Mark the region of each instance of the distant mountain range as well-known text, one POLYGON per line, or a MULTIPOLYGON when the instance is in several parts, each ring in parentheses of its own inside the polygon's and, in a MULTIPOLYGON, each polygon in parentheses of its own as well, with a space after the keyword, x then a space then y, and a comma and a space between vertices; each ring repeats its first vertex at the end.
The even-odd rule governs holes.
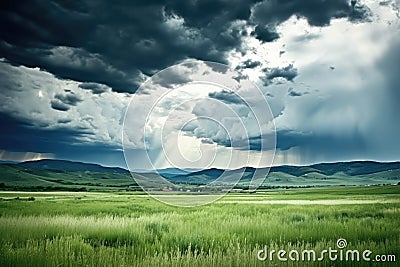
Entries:
MULTIPOLYGON (((270 173, 276 173, 280 172, 289 174, 295 176, 301 176, 313 172, 329 176, 341 172, 348 175, 363 175, 392 170, 400 170, 400 162, 386 162, 364 161, 352 161, 350 162, 320 163, 307 166, 292 166, 290 165, 274 166, 270 168, 270 173)), ((129 173, 129 171, 123 168, 117 167, 106 167, 98 164, 78 162, 65 160, 44 159, 42 160, 21 162, 17 165, 28 167, 47 170, 68 171, 79 171, 102 172, 113 173, 129 173)), ((213 177, 221 175, 225 170, 214 168, 203 170, 171 168, 156 170, 160 174, 167 177, 208 175, 213 177)), ((249 167, 245 167, 245 173, 254 173, 257 168, 249 167)), ((243 168, 235 170, 230 171, 242 171, 243 168)), ((6 164, 9 162, 0 162, 0 164, 6 164)), ((143 169, 140 173, 147 173, 143 169)), ((149 173, 153 173, 156 171, 146 171, 149 173)))
MULTIPOLYGON (((0 189, 29 189, 86 190, 135 190, 139 189, 128 170, 117 167, 105 167, 97 164, 59 160, 46 159, 42 160, 22 162, 17 164, 0 162, 0 189)), ((384 184, 396 184, 400 182, 400 162, 385 163, 369 161, 355 161, 351 162, 323 163, 307 166, 273 166, 261 187, 268 188, 318 186, 361 185, 384 184)), ((214 181, 220 177, 226 170, 212 168, 204 170, 168 168, 157 171, 160 175, 176 184, 183 184, 195 186, 204 185, 214 181)), ((248 186, 257 169, 249 167, 236 170, 227 170, 228 176, 241 172, 241 178, 237 186, 244 188, 248 186)), ((136 175, 147 176, 149 180, 155 175, 154 171, 141 172, 136 175)))
POLYGON ((116 173, 129 173, 129 171, 125 169, 117 167, 105 167, 97 164, 89 163, 77 162, 65 160, 43 159, 44 160, 28 161, 19 163, 17 164, 21 166, 28 167, 45 170, 66 171, 74 172, 81 171, 99 172, 116 173))
MULTIPOLYGON (((355 161, 351 162, 321 163, 308 166, 279 166, 271 167, 268 175, 264 183, 265 185, 278 186, 312 186, 316 185, 320 186, 327 185, 356 185, 379 184, 391 184, 395 181, 400 181, 400 162, 395 162, 385 163, 369 161, 355 161)), ((220 176, 225 171, 218 169, 209 169, 182 175, 171 176, 168 178, 176 182, 188 182, 195 183, 196 181, 209 182, 220 176)), ((244 184, 248 184, 254 175, 257 169, 250 167, 229 171, 230 173, 243 172, 240 183, 244 184)))

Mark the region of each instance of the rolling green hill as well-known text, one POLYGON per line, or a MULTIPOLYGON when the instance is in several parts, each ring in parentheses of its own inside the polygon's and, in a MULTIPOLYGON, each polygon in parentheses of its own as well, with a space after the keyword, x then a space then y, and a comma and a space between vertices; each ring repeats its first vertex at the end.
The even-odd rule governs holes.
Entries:
POLYGON ((100 172, 94 171, 70 171, 52 170, 28 167, 24 164, 0 164, 0 186, 2 189, 23 190, 41 190, 45 191, 52 190, 92 191, 138 190, 138 187, 128 172, 123 173, 107 171, 100 172))
MULTIPOLYGON (((270 171, 261 187, 287 187, 320 186, 355 185, 393 184, 400 182, 400 162, 385 163, 366 161, 357 161, 353 162, 324 163, 307 166, 285 166, 271 167, 270 171)), ((178 175, 169 178, 176 182, 198 184, 202 184, 206 181, 210 182, 216 180, 223 172, 222 170, 214 169, 198 171, 184 175, 178 175)), ((247 167, 248 168, 228 171, 232 173, 244 171, 238 187, 244 187, 248 186, 256 170, 255 168, 247 167)))
MULTIPOLYGON (((58 190, 81 191, 132 191, 141 190, 132 178, 130 172, 121 168, 113 168, 87 163, 56 160, 42 160, 13 164, 0 164, 0 189, 7 190, 27 190, 50 191, 58 190)), ((400 162, 391 163, 365 162, 353 162, 325 163, 308 166, 286 166, 272 167, 261 188, 340 186, 372 185, 381 184, 396 184, 400 182, 400 162)), ((207 184, 214 181, 219 182, 218 178, 225 172, 219 169, 211 169, 191 172, 177 169, 164 169, 159 172, 166 178, 177 184, 187 187, 195 187, 207 184)), ((227 179, 240 171, 242 175, 236 188, 247 188, 256 170, 248 166, 247 168, 227 171, 227 179)), ((157 188, 158 184, 154 178, 157 174, 153 172, 134 174, 148 180, 150 188, 157 188)))
POLYGON ((126 174, 130 173, 125 169, 116 167, 105 167, 97 164, 89 163, 78 162, 63 160, 44 159, 42 160, 32 161, 28 161, 17 164, 25 167, 29 167, 37 169, 51 170, 68 171, 74 171, 72 172, 81 171, 99 172, 112 173, 119 173, 126 174))

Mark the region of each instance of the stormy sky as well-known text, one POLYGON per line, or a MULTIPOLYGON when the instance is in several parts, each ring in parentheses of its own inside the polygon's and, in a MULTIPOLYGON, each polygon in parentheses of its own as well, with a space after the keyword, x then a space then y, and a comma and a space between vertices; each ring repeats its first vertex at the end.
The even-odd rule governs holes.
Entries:
MULTIPOLYGON (((226 64, 258 86, 270 105, 276 129, 276 151, 274 164, 308 164, 318 162, 361 160, 400 161, 400 74, 400 6, 398 1, 312 0, 214 1, 0 1, 0 160, 20 161, 47 158, 66 159, 98 163, 110 166, 126 166, 122 150, 122 131, 125 112, 133 96, 147 93, 138 91, 141 84, 156 73, 172 65, 193 60, 203 60, 226 64)), ((210 143, 232 149, 225 139, 217 136, 209 124, 202 133, 193 131, 190 141, 206 144, 210 143)), ((229 92, 216 90, 205 93, 208 97, 234 106, 240 106, 239 100, 229 92)), ((158 77, 158 84, 173 87, 186 81, 185 75, 170 74, 158 77)), ((134 149, 139 166, 144 154, 143 146, 137 145, 134 149)), ((218 112, 210 103, 204 103, 202 110, 218 112)), ((192 108, 191 114, 200 116, 199 109, 192 108)), ((267 138, 255 134, 252 140, 267 138)), ((248 149, 257 151, 257 142, 248 149)), ((143 168, 149 167, 143 161, 143 168)))

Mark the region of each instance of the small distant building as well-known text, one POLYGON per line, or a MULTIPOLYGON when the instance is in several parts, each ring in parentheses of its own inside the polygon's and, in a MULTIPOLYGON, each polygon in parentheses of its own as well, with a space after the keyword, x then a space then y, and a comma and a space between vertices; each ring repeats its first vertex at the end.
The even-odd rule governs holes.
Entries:
POLYGON ((231 189, 230 192, 233 192, 238 193, 243 191, 243 189, 231 189))
POLYGON ((237 189, 222 189, 221 192, 227 192, 238 193, 243 191, 244 190, 239 188, 237 189))

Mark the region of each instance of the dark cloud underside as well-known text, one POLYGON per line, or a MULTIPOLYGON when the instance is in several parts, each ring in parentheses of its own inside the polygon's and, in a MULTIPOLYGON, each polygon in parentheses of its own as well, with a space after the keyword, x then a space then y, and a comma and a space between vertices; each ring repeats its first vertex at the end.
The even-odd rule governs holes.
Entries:
POLYGON ((61 111, 68 111, 70 108, 70 106, 58 100, 52 100, 51 103, 51 107, 56 110, 61 111))
MULTIPOLYGON (((74 129, 60 128, 52 130, 32 127, 29 122, 22 120, 18 120, 0 112, 0 125, 8 125, 0 130, 0 148, 7 151, 20 152, 34 151, 40 153, 53 153, 57 158, 64 159, 77 160, 89 162, 98 162, 100 154, 102 164, 123 166, 124 159, 119 146, 112 146, 98 143, 86 143, 76 140, 91 133, 84 129, 74 129)), ((60 123, 68 123, 68 120, 64 120, 60 123)))
POLYGON ((237 70, 249 68, 251 69, 254 68, 261 66, 261 62, 259 61, 253 61, 249 59, 245 61, 236 68, 237 70))
POLYGON ((209 2, 199 1, 194 4, 184 1, 171 2, 166 6, 156 1, 146 3, 126 1, 111 2, 105 1, 85 1, 73 4, 62 1, 35 1, 21 2, 2 1, 0 15, 0 55, 14 63, 34 67, 40 67, 53 73, 57 76, 83 82, 92 82, 106 84, 116 91, 134 92, 144 79, 143 73, 150 75, 155 72, 186 58, 194 58, 222 62, 226 62, 225 52, 239 46, 241 38, 245 33, 242 25, 232 23, 238 19, 248 19, 252 2, 241 2, 236 6, 229 2, 209 2), (226 9, 228 5, 236 8, 226 9))
MULTIPOLYGON (((98 158, 123 161, 121 150, 120 129, 129 94, 117 94, 113 92, 134 93, 142 82, 155 73, 178 62, 186 62, 178 72, 164 71, 153 82, 169 89, 190 82, 191 59, 237 64, 238 80, 257 75, 264 84, 260 88, 268 98, 277 123, 277 151, 289 154, 296 150, 304 157, 308 152, 310 160, 341 160, 370 157, 377 160, 396 159, 400 148, 398 115, 400 111, 400 79, 398 73, 400 58, 400 44, 397 32, 393 31, 396 20, 383 18, 389 8, 372 12, 362 1, 348 0, 267 0, 167 1, 84 1, 42 0, 14 1, 0 1, 0 123, 4 126, 0 132, 0 150, 22 152, 53 153, 56 158, 63 158, 92 161, 98 158), (302 19, 283 25, 281 24, 292 17, 302 19), (313 26, 328 28, 304 27, 304 21, 313 26), (330 23, 336 18, 342 18, 336 23, 330 23), (372 22, 368 26, 359 22, 372 22)), ((190 136, 199 138, 203 143, 256 151, 271 148, 261 144, 268 138, 252 132, 249 140, 239 137, 231 142, 213 126, 187 124, 183 131, 190 136)), ((233 91, 211 92, 209 97, 220 101, 239 111, 242 118, 248 118, 245 104, 233 91)), ((214 71, 223 73, 227 70, 222 66, 208 64, 214 71)))
POLYGON ((90 90, 93 94, 99 94, 103 93, 107 91, 107 87, 101 84, 94 83, 88 82, 84 82, 86 83, 81 83, 78 87, 86 90, 90 90))
POLYGON ((216 99, 228 104, 243 104, 245 103, 236 93, 224 90, 220 92, 215 92, 209 93, 209 97, 216 99))
POLYGON ((262 78, 267 86, 273 79, 280 78, 293 82, 294 78, 298 75, 298 70, 292 65, 294 64, 289 64, 288 66, 281 68, 266 68, 263 70, 266 74, 266 76, 262 78))
POLYGON ((309 24, 313 26, 326 26, 330 24, 331 19, 336 18, 341 18, 346 17, 353 21, 367 21, 371 14, 369 8, 355 1, 354 6, 347 0, 310 0, 306 1, 290 0, 269 0, 258 3, 253 7, 252 20, 257 26, 254 33, 260 40, 269 42, 278 38, 278 34, 275 32, 276 26, 285 21, 294 15, 306 18, 309 24))
MULTIPOLYGON (((125 92, 134 92, 144 79, 148 75, 187 58, 193 58, 226 63, 226 52, 235 49, 240 50, 242 37, 247 35, 245 25, 255 25, 255 37, 265 41, 272 41, 278 37, 273 28, 293 15, 305 16, 310 24, 321 26, 329 24, 331 18, 346 17, 362 20, 368 16, 367 8, 357 3, 352 9, 350 2, 341 0, 281 1, 274 0, 268 1, 170 1, 166 4, 160 1, 116 1, 81 1, 77 2, 32 0, 30 1, 1 1, 0 9, 0 55, 15 64, 46 69, 57 76, 82 82, 89 82, 109 85, 114 91, 125 92)), ((95 88, 94 93, 100 92, 95 88)))

